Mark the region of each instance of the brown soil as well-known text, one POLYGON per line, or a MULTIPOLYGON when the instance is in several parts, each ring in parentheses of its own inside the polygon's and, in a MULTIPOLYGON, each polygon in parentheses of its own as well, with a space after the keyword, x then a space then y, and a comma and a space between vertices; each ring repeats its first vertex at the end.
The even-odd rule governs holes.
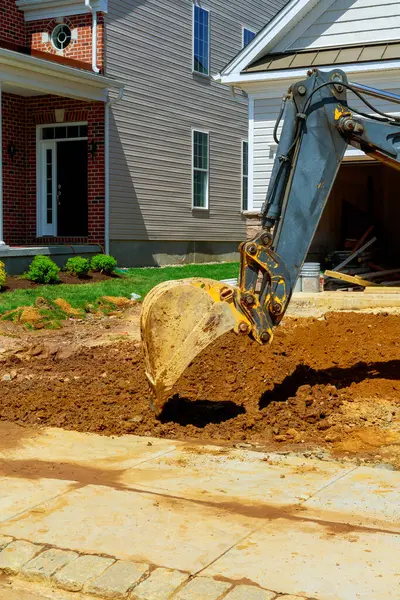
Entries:
POLYGON ((279 328, 272 346, 260 347, 248 338, 227 333, 195 360, 176 385, 175 393, 158 420, 149 408, 150 391, 145 378, 140 345, 131 341, 90 348, 84 347, 34 351, 26 349, 0 359, 0 419, 22 423, 50 425, 83 431, 98 432, 109 435, 130 433, 221 442, 250 442, 273 447, 297 449, 316 445, 328 447, 339 453, 362 454, 385 459, 400 467, 400 316, 347 313, 334 313, 319 319, 289 319, 279 328), (11 381, 1 381, 2 377, 14 371, 11 381))
MULTIPOLYGON (((60 281, 59 283, 70 284, 79 284, 96 283, 114 278, 120 278, 119 274, 108 275, 98 272, 90 272, 87 277, 80 278, 61 271, 59 275, 60 281)), ((29 289, 39 287, 43 284, 38 284, 28 280, 20 276, 8 276, 6 279, 5 285, 1 288, 0 293, 11 291, 17 289, 29 289)))

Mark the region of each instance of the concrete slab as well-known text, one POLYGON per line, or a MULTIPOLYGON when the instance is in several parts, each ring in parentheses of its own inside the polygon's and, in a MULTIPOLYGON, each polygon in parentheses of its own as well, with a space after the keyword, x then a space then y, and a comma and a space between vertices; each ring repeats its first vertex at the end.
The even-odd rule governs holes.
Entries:
POLYGON ((377 528, 382 527, 400 533, 400 473, 387 470, 360 466, 357 470, 336 481, 304 503, 303 507, 307 509, 307 516, 326 518, 327 510, 332 520, 377 528))
POLYGON ((292 519, 276 519, 238 544, 204 571, 204 575, 213 576, 217 575, 236 580, 246 578, 267 589, 282 593, 315 598, 319 600, 346 600, 383 598, 387 600, 400 600, 400 536, 369 530, 353 532, 337 524, 318 523, 292 519))
MULTIPOLYGON (((50 460, 53 465, 54 477, 59 478, 59 474, 54 467, 57 463, 65 469, 60 471, 63 478, 73 478, 67 470, 68 465, 77 465, 89 467, 93 470, 122 471, 143 462, 161 455, 176 448, 176 443, 170 440, 142 437, 130 435, 106 438, 95 434, 70 431, 54 428, 45 428, 38 430, 31 428, 22 428, 17 425, 0 423, 0 459, 15 462, 18 469, 23 469, 25 465, 35 469, 45 471, 50 460)), ((94 472, 92 478, 96 477, 94 472)))
POLYGON ((8 472, 14 471, 16 477, 1 477, 0 471, 1 492, 0 497, 0 522, 3 522, 10 518, 36 506, 65 492, 70 489, 73 484, 71 481, 60 481, 35 477, 31 480, 17 477, 19 471, 15 466, 8 464, 8 472))
POLYGON ((186 444, 163 456, 137 466, 121 474, 120 483, 127 487, 140 488, 145 490, 160 491, 183 498, 221 503, 243 502, 255 508, 254 515, 260 515, 269 510, 270 502, 275 506, 296 504, 309 498, 319 490, 324 488, 353 470, 354 466, 345 466, 340 463, 306 459, 302 457, 286 456, 239 450, 186 444))
POLYGON ((0 526, 0 533, 21 538, 88 553, 107 554, 118 558, 148 563, 193 573, 205 567, 256 527, 260 527, 263 521, 254 517, 224 511, 215 506, 173 498, 162 493, 115 489, 90 485, 73 491, 40 506, 40 512, 34 510, 27 512, 20 518, 11 519, 0 526))

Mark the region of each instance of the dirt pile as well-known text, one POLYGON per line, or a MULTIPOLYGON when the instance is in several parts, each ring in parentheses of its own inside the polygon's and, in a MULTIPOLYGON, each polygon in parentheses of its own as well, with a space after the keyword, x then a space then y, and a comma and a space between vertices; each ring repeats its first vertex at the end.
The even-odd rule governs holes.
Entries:
POLYGON ((167 404, 159 421, 149 409, 150 391, 145 378, 141 351, 137 344, 126 342, 105 347, 83 348, 69 356, 55 354, 17 355, 0 358, 0 419, 30 424, 34 423, 109 434, 134 434, 221 441, 248 441, 281 447, 285 444, 326 444, 346 452, 377 452, 388 445, 400 448, 400 317, 393 315, 374 315, 336 312, 321 319, 289 319, 277 330, 274 342, 268 347, 260 347, 248 338, 228 334, 219 339, 213 347, 205 350, 192 364, 176 385, 174 397, 167 404), (1 380, 11 370, 16 371, 16 378, 1 380))

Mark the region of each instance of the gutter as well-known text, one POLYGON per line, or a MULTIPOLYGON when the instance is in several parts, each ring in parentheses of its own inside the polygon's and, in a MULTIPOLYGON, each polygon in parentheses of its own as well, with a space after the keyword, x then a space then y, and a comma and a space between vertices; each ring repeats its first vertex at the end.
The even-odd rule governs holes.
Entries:
POLYGON ((94 73, 100 73, 100 69, 97 66, 97 12, 91 5, 89 0, 85 0, 85 6, 91 11, 92 15, 92 69, 94 73))
POLYGON ((110 140, 109 129, 110 108, 123 98, 124 88, 120 87, 118 97, 112 100, 108 100, 105 105, 105 229, 104 233, 105 237, 105 253, 109 255, 110 247, 110 196, 109 189, 110 185, 109 166, 109 144, 110 140))

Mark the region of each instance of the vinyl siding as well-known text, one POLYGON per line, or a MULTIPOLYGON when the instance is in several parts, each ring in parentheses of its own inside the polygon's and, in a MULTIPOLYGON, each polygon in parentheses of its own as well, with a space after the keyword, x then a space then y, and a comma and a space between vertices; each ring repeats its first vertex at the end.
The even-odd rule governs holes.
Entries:
MULTIPOLYGON (((282 94, 278 97, 274 98, 255 98, 254 103, 254 122, 253 145, 253 196, 254 210, 259 210, 264 202, 276 153, 276 144, 273 139, 273 131, 275 123, 279 113, 282 94)), ((394 114, 399 114, 399 106, 380 99, 370 98, 374 106, 382 111, 394 114)), ((352 107, 368 113, 369 111, 361 101, 353 97, 349 103, 352 107)), ((376 82, 375 86, 400 95, 400 87, 396 88, 391 84, 385 85, 376 82)), ((346 158, 354 157, 356 160, 359 155, 364 156, 362 152, 355 149, 349 146, 346 152, 346 158)), ((365 85, 374 85, 372 82, 368 81, 365 85)))
MULTIPOLYGON (((109 12, 106 18, 106 73, 126 83, 124 99, 112 107, 110 123, 110 236, 112 240, 201 240, 227 241, 244 239, 245 222, 241 212, 241 140, 247 138, 248 124, 247 100, 242 95, 234 99, 231 90, 207 78, 192 74, 192 2, 188 0, 109 0, 109 12), (209 131, 210 157, 209 211, 192 210, 192 128, 209 131)), ((210 73, 217 73, 242 47, 242 25, 258 31, 285 4, 285 0, 209 0, 201 5, 210 11, 211 38, 210 73)))
MULTIPOLYGON (((365 43, 390 41, 400 39, 400 2, 396 0, 337 0, 333 4, 306 29, 287 49, 295 49, 316 48, 365 43)), ((311 12, 308 18, 313 17, 311 12)))

